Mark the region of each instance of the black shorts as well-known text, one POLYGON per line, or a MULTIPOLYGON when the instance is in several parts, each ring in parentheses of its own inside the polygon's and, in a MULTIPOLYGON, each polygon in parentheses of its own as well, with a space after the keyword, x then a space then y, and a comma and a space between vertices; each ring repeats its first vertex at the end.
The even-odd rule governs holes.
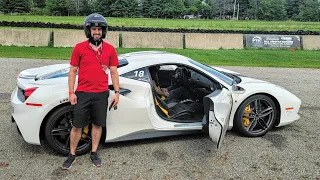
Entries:
POLYGON ((74 107, 73 126, 77 128, 82 128, 88 125, 90 121, 95 125, 103 127, 107 126, 106 125, 107 112, 108 104, 109 91, 106 91, 102 92, 75 92, 75 93, 77 97, 77 103, 74 107))

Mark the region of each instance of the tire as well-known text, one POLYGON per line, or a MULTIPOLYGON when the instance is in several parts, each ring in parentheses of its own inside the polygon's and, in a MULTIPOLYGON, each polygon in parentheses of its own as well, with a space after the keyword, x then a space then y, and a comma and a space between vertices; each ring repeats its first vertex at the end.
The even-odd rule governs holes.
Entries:
MULTIPOLYGON (((48 119, 45 126, 45 137, 50 147, 60 154, 64 155, 68 155, 69 152, 70 134, 72 126, 73 115, 74 107, 71 105, 67 105, 69 106, 64 106, 59 108, 52 113, 48 119)), ((82 155, 88 153, 91 149, 92 144, 91 143, 91 127, 86 126, 88 127, 83 128, 82 133, 83 131, 82 136, 79 142, 78 146, 76 150, 76 155, 82 155)))
POLYGON ((235 115, 234 123, 234 127, 237 132, 244 136, 251 137, 257 137, 265 135, 274 125, 278 113, 275 104, 271 98, 265 95, 253 95, 245 100, 239 107, 235 115))

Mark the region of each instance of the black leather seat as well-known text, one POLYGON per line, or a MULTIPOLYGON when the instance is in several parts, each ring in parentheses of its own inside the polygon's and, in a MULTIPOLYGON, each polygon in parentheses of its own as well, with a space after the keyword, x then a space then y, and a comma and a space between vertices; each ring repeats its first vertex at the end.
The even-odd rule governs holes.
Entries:
MULTIPOLYGON (((180 120, 186 122, 190 119, 191 123, 193 118, 194 120, 195 114, 204 114, 203 107, 203 105, 199 103, 192 101, 181 102, 177 100, 173 100, 167 103, 163 100, 160 97, 155 90, 153 83, 151 83, 152 90, 156 104, 157 108, 157 112, 162 115, 169 119, 180 120)), ((158 67, 154 66, 156 67, 150 67, 150 71, 153 81, 154 79, 157 83, 158 81, 158 77, 157 75, 158 67)))
POLYGON ((203 114, 203 105, 199 103, 191 101, 181 102, 175 102, 175 104, 170 107, 169 107, 167 103, 163 101, 160 97, 156 95, 155 98, 156 104, 158 108, 159 111, 168 118, 171 119, 180 119, 185 120, 192 119, 194 118, 196 114, 203 114))

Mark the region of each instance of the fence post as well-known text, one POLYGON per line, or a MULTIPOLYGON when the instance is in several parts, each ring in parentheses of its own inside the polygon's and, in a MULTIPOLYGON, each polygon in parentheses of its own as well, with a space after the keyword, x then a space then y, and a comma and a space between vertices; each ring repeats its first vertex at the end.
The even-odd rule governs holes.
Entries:
POLYGON ((183 43, 183 49, 186 49, 186 44, 185 37, 185 33, 183 33, 182 41, 183 43))
POLYGON ((120 31, 119 34, 119 48, 123 48, 122 35, 122 31, 120 31))
POLYGON ((48 47, 54 47, 54 31, 51 31, 49 35, 50 37, 49 38, 48 47))

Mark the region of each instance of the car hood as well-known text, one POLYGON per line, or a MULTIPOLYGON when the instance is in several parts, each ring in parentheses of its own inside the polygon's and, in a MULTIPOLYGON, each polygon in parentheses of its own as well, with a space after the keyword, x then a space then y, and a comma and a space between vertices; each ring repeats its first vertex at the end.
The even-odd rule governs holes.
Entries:
POLYGON ((250 83, 269 83, 269 82, 253 78, 248 77, 240 76, 241 80, 241 84, 250 83))
POLYGON ((240 74, 240 73, 226 69, 214 66, 210 66, 213 68, 219 71, 224 72, 230 74, 239 76, 240 74))

